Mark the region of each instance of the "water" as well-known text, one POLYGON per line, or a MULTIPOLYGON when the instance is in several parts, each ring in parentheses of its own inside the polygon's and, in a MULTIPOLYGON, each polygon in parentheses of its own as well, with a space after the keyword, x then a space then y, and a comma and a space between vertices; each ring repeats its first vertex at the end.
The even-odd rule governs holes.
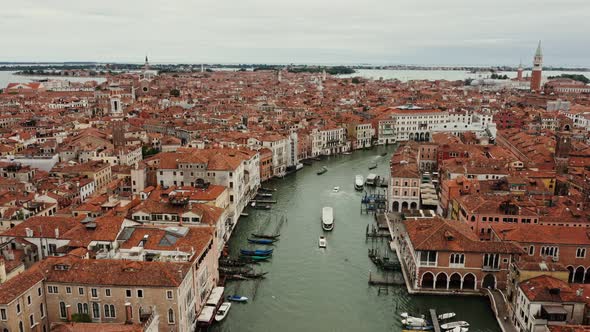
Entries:
MULTIPOLYGON (((360 214, 360 200, 362 193, 355 191, 353 187, 355 174, 369 174, 368 166, 377 161, 378 168, 371 171, 380 175, 386 175, 390 156, 395 148, 391 146, 355 152, 351 155, 337 156, 317 162, 293 175, 263 185, 279 189, 273 195, 278 201, 271 211, 247 210, 250 216, 241 219, 229 243, 231 255, 237 255, 240 248, 248 248, 247 239, 251 233, 261 230, 271 233, 276 228, 278 216, 282 214, 288 218, 280 231, 281 235, 271 262, 260 264, 256 269, 270 272, 256 289, 256 281, 229 282, 226 294, 238 294, 251 298, 247 304, 234 303, 226 320, 212 329, 218 331, 401 331, 399 312, 426 313, 429 308, 436 308, 440 313, 452 311, 458 313, 458 319, 468 320, 472 325, 471 331, 499 332, 487 298, 478 297, 426 296, 410 296, 404 286, 390 287, 388 295, 378 295, 378 288, 367 285, 369 270, 377 270, 367 256, 367 249, 373 247, 372 242, 366 242, 364 235, 367 224, 372 222, 374 217, 360 214), (335 226, 334 231, 323 233, 320 223, 322 206, 333 206, 335 216, 335 226), (318 236, 326 234, 328 244, 327 249, 318 249, 318 236), (327 166, 328 172, 320 176, 315 173, 323 165, 327 166), (338 193, 332 193, 333 186, 341 186, 338 193), (271 222, 266 224, 270 215, 276 215, 271 222), (389 151, 389 156, 381 157, 380 153, 389 151)), ((387 241, 379 241, 374 245, 385 252, 387 241)))
POLYGON ((14 75, 15 71, 0 71, 0 89, 4 89, 10 83, 26 83, 30 82, 34 79, 45 79, 47 78, 52 79, 67 80, 73 82, 84 82, 93 80, 101 83, 105 81, 105 78, 101 77, 88 78, 84 77, 72 77, 50 76, 28 76, 14 75))
MULTIPOLYGON (((347 75, 340 75, 340 77, 362 77, 372 79, 377 79, 381 78, 386 79, 397 79, 403 82, 410 80, 455 80, 476 79, 487 78, 492 74, 488 73, 471 73, 467 71, 453 70, 391 70, 369 69, 357 69, 355 73, 347 75)), ((547 78, 551 76, 558 76, 562 74, 582 74, 589 78, 590 78, 590 72, 575 72, 553 71, 543 71, 543 77, 547 78)), ((508 72, 498 72, 498 74, 504 75, 508 75, 509 78, 516 78, 517 74, 516 72, 506 71, 508 72)), ((524 71, 524 76, 530 75, 530 71, 524 71)))

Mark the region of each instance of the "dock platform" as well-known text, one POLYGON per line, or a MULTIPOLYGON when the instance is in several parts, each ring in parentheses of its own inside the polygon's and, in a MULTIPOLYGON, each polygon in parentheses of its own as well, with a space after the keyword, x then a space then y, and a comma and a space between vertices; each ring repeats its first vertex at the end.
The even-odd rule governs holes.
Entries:
POLYGON ((370 273, 369 276, 369 282, 368 280, 369 285, 386 286, 395 286, 404 285, 404 280, 400 280, 400 279, 394 276, 390 278, 388 277, 383 277, 374 275, 370 273))
POLYGON ((441 332, 441 329, 436 311, 435 309, 429 309, 430 313, 433 327, 435 332, 441 332))

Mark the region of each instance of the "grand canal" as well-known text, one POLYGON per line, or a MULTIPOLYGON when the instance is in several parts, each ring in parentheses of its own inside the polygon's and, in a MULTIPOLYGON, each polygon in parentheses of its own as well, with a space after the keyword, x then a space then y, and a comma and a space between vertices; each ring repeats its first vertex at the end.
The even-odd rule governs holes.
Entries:
POLYGON ((395 147, 391 146, 355 152, 351 155, 334 156, 322 161, 318 161, 295 174, 263 184, 277 189, 273 198, 278 200, 271 211, 247 210, 249 217, 242 218, 229 243, 231 255, 236 255, 240 248, 248 248, 247 239, 250 233, 261 230, 272 233, 279 225, 281 216, 288 218, 280 229, 280 241, 274 246, 275 251, 271 262, 261 263, 256 269, 269 272, 265 280, 257 281, 228 282, 226 294, 238 294, 251 298, 247 304, 234 303, 227 319, 212 330, 219 331, 401 331, 399 317, 399 312, 426 313, 429 308, 436 308, 438 312, 457 312, 457 318, 471 322, 470 331, 499 331, 486 297, 419 296, 409 295, 404 286, 390 287, 388 294, 378 294, 378 288, 367 284, 370 269, 375 274, 376 268, 367 256, 367 249, 377 247, 385 252, 387 241, 367 242, 364 235, 367 224, 372 223, 373 216, 360 213, 361 192, 356 192, 353 187, 355 174, 367 175, 369 165, 377 162, 378 168, 372 171, 379 175, 387 175, 389 159, 395 147), (328 244, 327 249, 318 249, 318 237, 323 234, 320 224, 322 206, 333 206, 335 216, 335 230, 326 234, 328 244), (315 173, 323 164, 328 168, 328 172, 320 176, 315 173), (333 193, 333 186, 340 186, 340 192, 333 193), (384 152, 389 152, 386 157, 379 156, 384 152))

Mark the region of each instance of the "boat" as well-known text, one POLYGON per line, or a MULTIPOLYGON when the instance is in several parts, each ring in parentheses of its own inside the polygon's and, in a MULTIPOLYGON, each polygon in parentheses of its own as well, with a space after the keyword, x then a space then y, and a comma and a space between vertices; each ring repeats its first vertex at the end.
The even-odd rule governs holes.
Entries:
POLYGON ((328 170, 326 166, 322 166, 322 167, 318 172, 317 170, 317 175, 321 175, 327 172, 328 170))
POLYGON ((332 207, 323 207, 322 212, 322 228, 326 231, 330 231, 334 228, 334 224, 333 211, 332 207))
POLYGON ((298 163, 295 167, 295 171, 297 171, 303 168, 304 166, 304 164, 302 163, 298 163))
POLYGON ((409 316, 401 321, 404 326, 409 327, 425 327, 430 326, 426 319, 422 318, 413 317, 409 316))
POLYGON ((280 238, 280 234, 272 235, 267 234, 251 233, 251 236, 258 238, 267 239, 278 239, 279 236, 280 238))
POLYGON ((373 173, 369 173, 365 181, 365 184, 371 186, 375 186, 376 184, 377 175, 373 173))
POLYGON ((310 160, 304 160, 302 161, 303 165, 309 166, 313 165, 313 162, 310 160))
POLYGON ((425 326, 406 326, 404 327, 404 331, 408 330, 419 331, 426 331, 433 330, 434 328, 433 326, 429 325, 425 326))
POLYGON ((273 192, 277 190, 274 188, 265 187, 261 187, 257 190, 260 192, 273 192))
POLYGON ((269 249, 265 250, 261 249, 251 250, 241 249, 240 252, 240 254, 248 256, 268 256, 272 255, 273 251, 273 249, 269 249))
POLYGON ((381 153, 380 156, 386 156, 387 154, 387 152, 383 152, 385 153, 381 153))
POLYGON ((231 295, 227 296, 228 301, 236 302, 240 302, 244 303, 248 301, 248 298, 244 296, 234 295, 231 295))
POLYGON ((377 168, 377 163, 375 163, 373 164, 368 167, 370 169, 368 170, 373 170, 373 169, 377 168))
POLYGON ((339 192, 340 188, 339 186, 335 186, 333 189, 334 194, 335 193, 339 192))
POLYGON ((362 192, 364 184, 364 180, 362 176, 363 175, 356 175, 355 178, 355 189, 362 192))
POLYGON ((327 242, 324 236, 320 236, 319 239, 318 244, 320 248, 326 248, 327 242))
POLYGON ((447 331, 454 332, 468 332, 469 330, 469 328, 467 327, 460 327, 458 326, 451 330, 449 330, 447 331))
POLYGON ((248 242, 250 243, 268 245, 270 245, 279 240, 275 239, 250 239, 249 237, 248 242))
POLYGON ((268 260, 271 256, 269 255, 265 256, 251 255, 242 255, 241 257, 240 255, 240 260, 244 262, 251 263, 255 263, 268 260))
POLYGON ((219 262, 219 266, 222 267, 243 267, 247 265, 248 264, 242 261, 226 258, 224 259, 220 259, 219 262))
POLYGON ((350 155, 353 153, 351 152, 344 152, 341 154, 346 155, 350 155))
POLYGON ((257 193, 256 195, 257 197, 266 198, 272 198, 272 193, 257 193))
POLYGON ((439 327, 444 330, 452 330, 457 328, 458 327, 460 328, 469 327, 469 323, 465 321, 454 321, 456 322, 451 322, 443 324, 439 327))
POLYGON ((219 272, 223 274, 235 274, 248 273, 252 271, 252 267, 246 266, 240 267, 236 266, 232 267, 228 266, 219 266, 219 272))
POLYGON ((256 202, 252 202, 250 205, 252 208, 260 210, 270 210, 271 208, 271 206, 267 204, 266 205, 262 204, 257 204, 256 202))
POLYGON ((219 322, 223 320, 227 315, 231 307, 231 303, 229 302, 223 302, 217 311, 215 315, 215 321, 219 322))
POLYGON ((441 320, 446 320, 454 317, 457 315, 453 312, 448 312, 450 313, 445 313, 438 315, 438 319, 441 320))

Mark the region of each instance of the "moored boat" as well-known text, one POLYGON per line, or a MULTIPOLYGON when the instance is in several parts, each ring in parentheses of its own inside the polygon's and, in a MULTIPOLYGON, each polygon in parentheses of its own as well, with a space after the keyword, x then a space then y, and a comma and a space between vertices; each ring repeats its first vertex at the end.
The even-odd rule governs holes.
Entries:
POLYGON ((440 327, 444 330, 452 330, 458 328, 456 327, 462 328, 469 327, 469 323, 465 321, 454 321, 456 322, 451 322, 443 324, 440 327))
POLYGON ((272 255, 273 251, 273 249, 269 249, 265 250, 261 249, 251 250, 241 249, 240 252, 242 255, 251 256, 268 256, 272 255))
POLYGON ((365 184, 369 186, 375 186, 376 184, 377 175, 373 173, 369 173, 365 181, 365 184))
POLYGON ((334 226, 333 210, 332 207, 323 207, 322 212, 322 227, 325 231, 329 231, 333 230, 334 226))
POLYGON ((456 316, 456 313, 452 312, 448 312, 450 313, 445 313, 438 315, 438 319, 441 320, 446 320, 452 318, 456 316))
POLYGON ((249 237, 248 242, 250 243, 268 245, 270 245, 279 240, 273 239, 250 239, 249 237))
POLYGON ((277 234, 273 235, 267 234, 251 233, 251 236, 258 238, 267 239, 278 239, 279 236, 280 238, 280 234, 277 234))
POLYGON ((271 256, 269 255, 265 256, 253 255, 243 255, 239 257, 241 261, 251 263, 255 263, 268 260, 271 256))
POLYGON ((222 321, 227 315, 231 307, 231 303, 229 302, 223 302, 217 311, 215 315, 215 320, 218 322, 222 321))
POLYGON ((383 152, 385 153, 381 153, 380 156, 386 156, 387 154, 387 152, 383 152))
POLYGON ((363 176, 361 175, 356 175, 355 178, 355 189, 359 191, 363 190, 364 182, 363 176))
POLYGON ((317 171, 317 175, 321 175, 327 172, 328 170, 326 166, 322 166, 322 168, 321 169, 317 171))
POLYGON ((255 209, 262 210, 270 210, 271 208, 271 206, 267 204, 258 204, 255 202, 251 202, 250 206, 255 209))
POLYGON ((377 168, 377 163, 375 163, 373 164, 368 167, 370 169, 368 170, 373 170, 373 169, 377 168))
POLYGON ((229 301, 238 302, 247 302, 248 300, 248 298, 244 296, 236 295, 231 295, 227 296, 227 298, 229 301))

